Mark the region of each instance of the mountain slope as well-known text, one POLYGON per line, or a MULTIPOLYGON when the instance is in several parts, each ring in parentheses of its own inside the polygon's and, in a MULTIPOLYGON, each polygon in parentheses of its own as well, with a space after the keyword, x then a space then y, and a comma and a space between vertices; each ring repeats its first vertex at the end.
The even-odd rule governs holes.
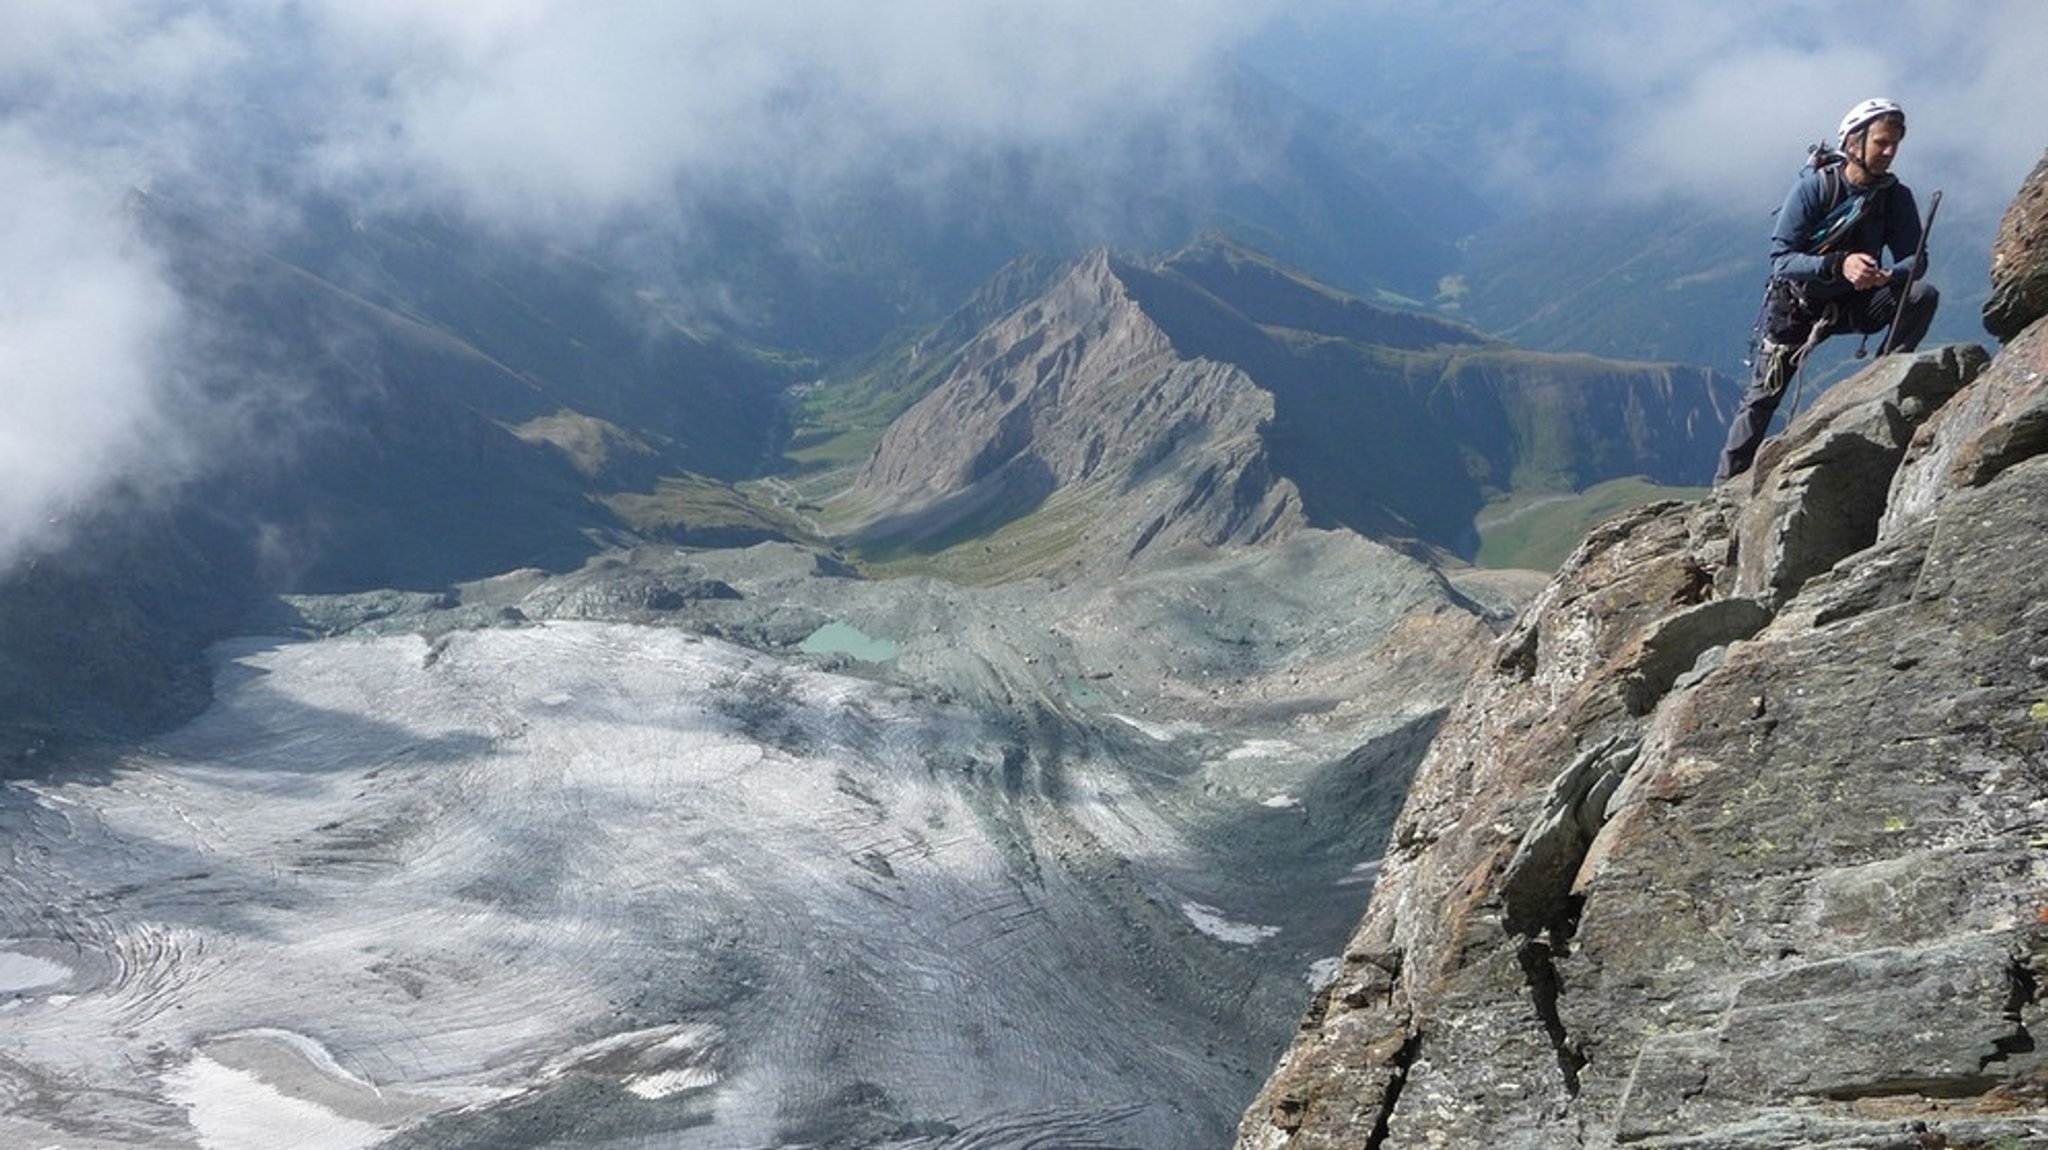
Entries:
MULTIPOLYGON (((524 384, 522 396, 467 390, 455 397, 508 426, 521 426, 567 411, 611 425, 636 443, 638 460, 598 478, 636 486, 650 485, 655 474, 685 471, 732 481, 756 473, 780 439, 780 391, 799 376, 799 367, 717 333, 682 302, 665 298, 631 272, 573 251, 546 248, 428 217, 361 217, 332 202, 316 202, 301 209, 302 227, 274 250, 277 260, 373 308, 423 327, 495 364, 524 384)), ((240 317, 255 327, 265 318, 259 313, 240 317)))
POLYGON ((1473 517, 1487 499, 1513 490, 1576 490, 1619 475, 1644 474, 1665 483, 1696 482, 1709 466, 1722 422, 1712 374, 1693 369, 1524 353, 1461 325, 1375 306, 1317 283, 1222 238, 1213 238, 1151 267, 1098 253, 952 353, 950 371, 888 429, 840 507, 863 546, 936 550, 1033 516, 1062 518, 1068 544, 1040 560, 1065 563, 1090 550, 1125 562, 1150 549, 1256 543, 1305 526, 1340 528, 1470 555, 1473 517))
POLYGON ((1298 501, 1267 479, 1256 427, 1271 414, 1270 402, 1242 372, 1229 365, 1183 358, 1136 305, 1111 258, 1098 252, 1050 291, 975 338, 952 376, 891 426, 856 482, 853 498, 870 505, 861 539, 869 547, 901 536, 920 541, 981 533, 1036 510, 1059 490, 1091 489, 1095 523, 1080 530, 1093 544, 1115 547, 1114 558, 1126 561, 1155 541, 1258 542, 1289 521, 1300 523, 1298 501))

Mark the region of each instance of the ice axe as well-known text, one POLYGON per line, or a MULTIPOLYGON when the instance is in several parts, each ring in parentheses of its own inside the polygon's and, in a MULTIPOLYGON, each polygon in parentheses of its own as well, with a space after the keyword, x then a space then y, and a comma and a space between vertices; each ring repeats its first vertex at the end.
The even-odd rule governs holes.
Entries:
POLYGON ((1929 238, 1942 197, 1942 190, 1936 190, 1931 198, 1929 210, 1917 245, 1913 263, 1914 273, 1899 290, 1899 298, 1887 331, 1885 342, 1878 354, 1882 356, 1891 352, 1898 328, 1906 309, 1912 279, 1924 274, 1924 266, 1929 238))

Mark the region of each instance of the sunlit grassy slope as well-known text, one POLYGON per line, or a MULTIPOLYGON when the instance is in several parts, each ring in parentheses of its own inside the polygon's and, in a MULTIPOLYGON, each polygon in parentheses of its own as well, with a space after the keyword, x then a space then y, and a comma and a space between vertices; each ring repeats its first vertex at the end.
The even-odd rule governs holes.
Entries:
POLYGON ((1706 488, 1660 486, 1635 476, 1601 483, 1581 492, 1567 495, 1549 494, 1519 495, 1489 504, 1473 523, 1481 539, 1477 560, 1482 567, 1555 570, 1596 524, 1624 510, 1667 499, 1692 500, 1705 495, 1706 488))

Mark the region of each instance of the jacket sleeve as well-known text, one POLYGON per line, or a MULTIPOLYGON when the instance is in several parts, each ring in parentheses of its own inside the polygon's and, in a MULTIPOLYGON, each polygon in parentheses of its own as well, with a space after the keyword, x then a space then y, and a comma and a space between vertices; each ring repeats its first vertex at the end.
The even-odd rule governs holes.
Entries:
POLYGON ((1892 278, 1895 284, 1906 283, 1924 276, 1926 269, 1915 259, 1922 236, 1922 224, 1913 194, 1902 184, 1894 186, 1888 194, 1885 224, 1885 246, 1893 259, 1892 278))
POLYGON ((1823 256, 1811 254, 1812 236, 1826 215, 1825 180, 1817 173, 1809 171, 1794 184, 1778 214, 1771 244, 1771 267, 1773 276, 1795 281, 1824 283, 1837 277, 1841 261, 1839 255, 1823 256))

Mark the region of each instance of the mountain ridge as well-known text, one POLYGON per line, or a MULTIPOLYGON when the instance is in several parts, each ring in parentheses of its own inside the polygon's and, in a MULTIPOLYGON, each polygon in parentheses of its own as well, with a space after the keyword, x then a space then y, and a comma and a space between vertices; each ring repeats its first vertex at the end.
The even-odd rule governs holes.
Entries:
POLYGON ((1111 552, 1126 563, 1150 546, 1196 539, 1212 545, 1260 542, 1287 520, 1299 520, 1298 500, 1287 490, 1260 487, 1256 425, 1271 412, 1247 377, 1229 365, 1185 359, 1136 304, 1109 253, 1099 252, 1082 261, 1050 291, 974 338, 954 374, 894 422, 854 481, 852 498, 878 503, 857 539, 866 547, 906 534, 918 539, 957 528, 971 516, 1012 517, 1035 508, 1062 486, 1106 484, 1122 496, 1153 481, 1153 468, 1174 466, 1181 448, 1206 457, 1199 474, 1173 484, 1194 494, 1173 497, 1165 510, 1117 515, 1106 536, 1129 535, 1136 517, 1136 543, 1111 552), (1217 490, 1243 494, 1253 502, 1212 504, 1205 496, 1217 490))
POLYGON ((1347 529, 1445 555, 1472 553, 1474 516, 1488 499, 1516 488, 1571 491, 1631 473, 1668 483, 1698 482, 1723 423, 1713 374, 1695 369, 1522 352, 1462 324, 1372 304, 1309 279, 1239 244, 1213 237, 1155 263, 1098 252, 1075 264, 1053 286, 944 355, 947 367, 882 435, 837 507, 858 547, 943 550, 965 536, 1030 517, 1063 489, 1094 485, 1089 519, 1068 550, 1109 554, 1126 564, 1148 549, 1257 543, 1309 526, 1347 529))

